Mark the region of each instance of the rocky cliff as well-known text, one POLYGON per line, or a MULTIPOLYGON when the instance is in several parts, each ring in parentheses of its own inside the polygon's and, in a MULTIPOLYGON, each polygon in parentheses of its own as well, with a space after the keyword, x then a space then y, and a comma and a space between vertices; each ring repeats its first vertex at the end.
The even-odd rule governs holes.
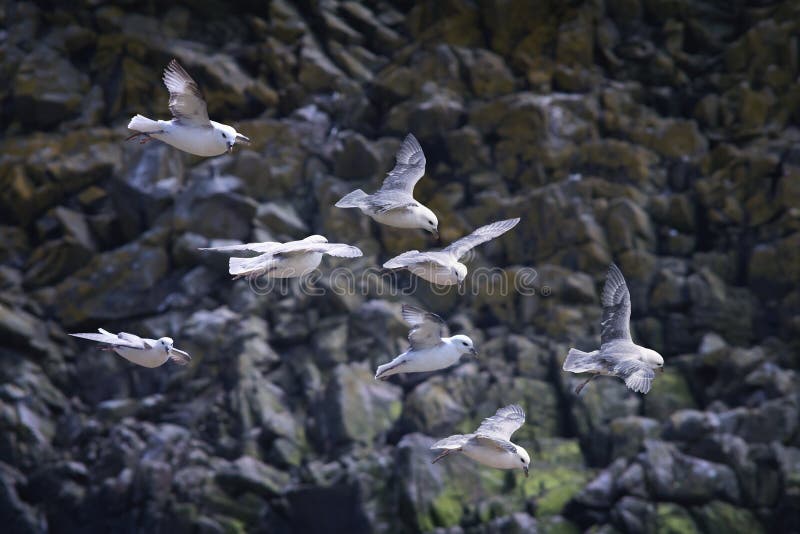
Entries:
POLYGON ((0 513, 4 532, 374 532, 506 533, 525 532, 796 532, 800 523, 800 389, 800 84, 800 6, 790 0, 408 1, 274 0, 267 2, 88 2, 80 9, 54 2, 10 2, 0 15, 0 288, 0 513), (355 211, 332 208, 339 196, 357 187, 376 188, 407 131, 419 137, 429 164, 416 195, 439 215, 444 244, 493 219, 521 216, 520 226, 470 257, 470 269, 495 266, 508 285, 526 273, 526 291, 470 290, 437 294, 421 284, 411 295, 391 295, 391 288, 412 283, 408 276, 371 283, 362 276, 399 251, 436 246, 424 234, 379 227, 355 211), (581 378, 559 371, 568 347, 593 348, 599 340, 599 289, 609 262, 618 262, 632 291, 634 339, 665 354, 667 371, 644 398, 613 379, 596 380, 578 398, 571 391, 581 378), (175 56, 202 86, 212 119, 237 125, 254 143, 210 161, 183 155, 164 145, 125 142, 127 120, 133 113, 168 117, 160 70, 175 56), (325 261, 313 292, 281 287, 266 293, 227 276, 225 258, 197 248, 233 242, 300 239, 311 233, 360 246, 366 254, 358 261, 325 261), (375 382, 372 370, 405 348, 400 302, 417 302, 449 319, 452 330, 473 336, 483 357, 442 373, 375 382), (433 439, 472 428, 500 405, 521 402, 529 419, 514 439, 532 452, 531 477, 482 468, 460 458, 430 466, 433 439), (190 366, 143 369, 66 335, 102 327, 154 337, 169 335, 195 358, 190 366), (352 292, 343 292, 325 275, 339 265, 354 272, 352 292))

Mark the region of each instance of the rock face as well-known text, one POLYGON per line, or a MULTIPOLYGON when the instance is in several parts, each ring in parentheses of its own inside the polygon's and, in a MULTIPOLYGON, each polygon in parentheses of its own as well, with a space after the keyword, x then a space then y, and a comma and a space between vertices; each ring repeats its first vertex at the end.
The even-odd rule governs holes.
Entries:
POLYGON ((797 50, 800 8, 790 0, 709 3, 651 0, 502 2, 380 2, 275 0, 265 3, 178 2, 157 15, 128 3, 89 2, 76 9, 16 1, 0 17, 0 193, 0 514, 5 532, 294 532, 315 533, 794 532, 800 524, 800 149, 797 50), (404 250, 434 247, 424 233, 379 227, 358 212, 332 207, 343 194, 360 187, 371 192, 391 167, 400 141, 410 130, 419 138, 429 162, 416 196, 438 214, 443 245, 494 219, 523 217, 514 231, 475 250, 468 259, 472 274, 462 295, 383 276, 377 266, 404 250), (631 288, 634 338, 666 356, 666 370, 644 399, 613 379, 596 379, 579 398, 572 391, 581 378, 559 371, 569 346, 590 350, 599 343, 599 290, 609 261, 619 264, 631 288), (169 116, 160 70, 176 56, 201 85, 212 119, 231 124, 254 141, 221 157, 203 161, 161 144, 125 143, 130 115, 169 116), (359 246, 366 255, 357 261, 325 260, 318 277, 268 288, 228 279, 226 257, 197 249, 236 242, 300 239, 314 233, 359 246), (373 370, 407 348, 400 303, 418 303, 450 319, 451 330, 472 336, 481 354, 444 372, 374 381, 373 370), (469 432, 499 407, 514 402, 524 406, 529 421, 513 438, 532 454, 531 476, 485 468, 459 457, 431 465, 430 443, 448 434, 469 432), (99 327, 173 339, 194 356, 190 366, 143 369, 65 334, 99 327))

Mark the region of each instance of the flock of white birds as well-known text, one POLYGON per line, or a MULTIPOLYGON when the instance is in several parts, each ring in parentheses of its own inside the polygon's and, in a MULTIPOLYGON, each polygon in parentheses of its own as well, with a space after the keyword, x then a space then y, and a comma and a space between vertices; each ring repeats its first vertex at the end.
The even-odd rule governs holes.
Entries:
MULTIPOLYGON (((658 369, 663 370, 663 358, 657 352, 633 343, 630 333, 631 301, 625 280, 618 266, 611 264, 602 295, 601 346, 590 353, 571 348, 562 367, 566 371, 591 375, 575 389, 577 395, 588 382, 600 375, 620 377, 631 390, 647 394, 658 369)), ((170 121, 153 120, 140 115, 133 116, 128 126, 142 144, 156 139, 188 153, 206 157, 216 156, 231 151, 237 142, 249 143, 249 139, 232 127, 209 120, 206 104, 197 84, 174 58, 165 69, 163 80, 170 94, 169 107, 173 117, 170 121)), ((438 237, 438 219, 432 211, 414 198, 412 190, 425 173, 426 158, 417 139, 409 133, 396 154, 396 164, 375 193, 368 194, 358 189, 344 196, 335 206, 342 208, 357 208, 380 224, 405 229, 423 229, 438 237)), ((299 241, 252 243, 203 249, 229 253, 250 252, 257 256, 230 258, 229 271, 235 278, 246 277, 295 278, 308 274, 319 266, 323 255, 350 258, 362 256, 362 251, 355 246, 328 242, 324 236, 313 235, 299 241)), ((437 315, 414 306, 403 305, 402 316, 410 326, 409 349, 377 369, 375 379, 386 380, 394 374, 438 371, 456 365, 465 354, 478 356, 473 341, 466 335, 450 335, 445 321, 437 315)), ((525 421, 525 413, 518 404, 499 408, 494 416, 486 418, 474 433, 450 436, 435 443, 431 448, 443 451, 433 462, 455 453, 460 453, 482 464, 499 469, 521 469, 528 475, 530 457, 526 450, 510 441, 511 436, 525 421)), ((458 260, 474 247, 498 237, 517 225, 521 219, 515 218, 487 224, 442 249, 422 252, 415 250, 405 252, 385 262, 383 268, 393 270, 404 269, 436 285, 462 285, 469 269, 458 260)), ((153 340, 122 332, 115 335, 101 328, 98 333, 78 333, 70 335, 102 343, 104 350, 112 350, 132 363, 151 368, 158 367, 170 360, 184 366, 192 359, 189 354, 174 347, 170 337, 153 340)))

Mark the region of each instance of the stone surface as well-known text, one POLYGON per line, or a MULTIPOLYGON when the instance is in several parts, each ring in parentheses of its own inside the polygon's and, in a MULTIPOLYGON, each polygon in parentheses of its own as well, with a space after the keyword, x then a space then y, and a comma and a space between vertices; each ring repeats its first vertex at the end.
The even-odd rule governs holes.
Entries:
POLYGON ((0 512, 6 532, 305 532, 494 534, 500 532, 791 532, 799 524, 798 433, 800 346, 800 144, 796 38, 800 13, 792 1, 713 3, 655 0, 469 2, 272 1, 265 6, 204 2, 167 6, 159 15, 129 3, 93 2, 73 8, 17 1, 0 15, 0 168, 0 512), (632 297, 632 338, 663 353, 667 364, 646 396, 629 392, 618 379, 598 378, 578 396, 573 388, 584 378, 560 371, 568 349, 598 347, 603 275, 612 260, 624 271, 632 297), (198 159, 159 142, 125 142, 132 114, 169 118, 161 69, 175 56, 197 81, 212 119, 232 125, 253 140, 218 158, 198 159), (197 250, 212 245, 301 238, 314 233, 361 247, 363 259, 326 259, 318 279, 280 284, 270 291, 228 278, 227 256, 197 250), (428 163, 414 195, 440 218, 440 243, 421 232, 378 225, 358 211, 333 207, 340 196, 359 187, 372 192, 394 164, 395 152, 410 131, 421 141, 428 163), (401 304, 418 304, 446 318, 452 333, 468 333, 481 353, 446 370, 374 381, 373 370, 409 347, 401 304), (528 422, 512 438, 532 454, 530 478, 454 456, 431 466, 433 440, 458 432, 473 432, 481 420, 512 401, 525 407, 528 422), (520 216, 523 222, 510 233, 477 247, 464 258, 472 274, 486 277, 442 293, 409 276, 381 273, 381 262, 403 251, 441 247, 493 220, 520 216), (143 369, 66 333, 100 328, 169 337, 194 356, 190 365, 143 369))

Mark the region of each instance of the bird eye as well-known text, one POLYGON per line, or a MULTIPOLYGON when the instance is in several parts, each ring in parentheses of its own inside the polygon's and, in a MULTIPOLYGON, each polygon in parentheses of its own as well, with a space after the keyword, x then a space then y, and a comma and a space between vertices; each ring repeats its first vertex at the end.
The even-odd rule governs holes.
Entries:
POLYGON ((462 341, 462 345, 467 346, 468 344, 467 343, 462 341))

